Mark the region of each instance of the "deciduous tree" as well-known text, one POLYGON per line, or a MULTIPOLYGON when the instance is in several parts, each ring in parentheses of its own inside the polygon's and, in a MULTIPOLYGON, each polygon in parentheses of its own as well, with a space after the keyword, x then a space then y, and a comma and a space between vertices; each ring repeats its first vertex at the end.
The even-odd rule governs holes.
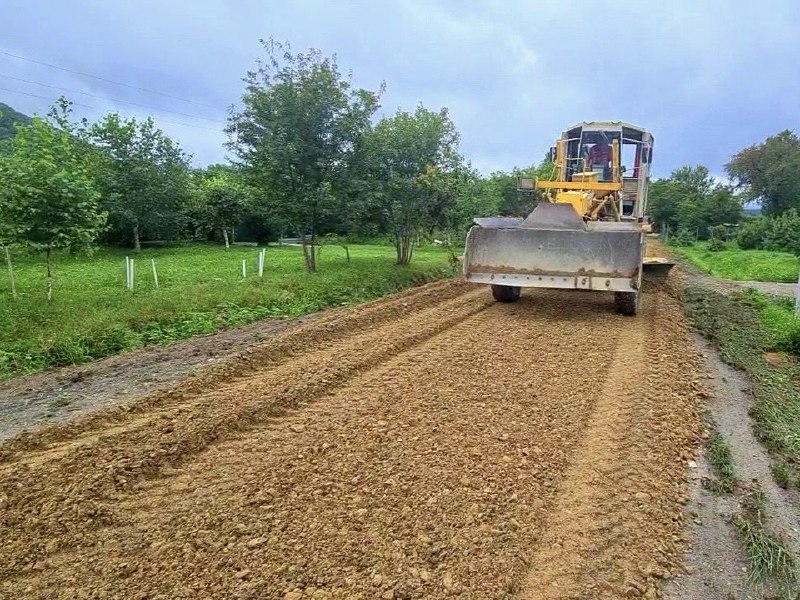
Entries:
POLYGON ((382 119, 365 135, 361 148, 370 202, 378 208, 395 241, 398 264, 403 265, 410 263, 418 233, 427 226, 438 221, 455 197, 455 174, 461 166, 462 160, 457 148, 459 137, 446 109, 435 112, 419 106, 414 113, 399 111, 394 116, 382 119))
POLYGON ((332 214, 343 212, 342 196, 335 192, 347 170, 347 166, 360 136, 369 129, 371 117, 378 106, 378 93, 354 88, 351 82, 340 74, 335 57, 325 57, 317 50, 295 53, 286 45, 271 40, 263 42, 267 57, 246 77, 246 90, 242 100, 243 110, 232 115, 229 124, 230 146, 253 187, 259 188, 269 211, 278 220, 291 223, 301 235, 307 268, 312 272, 316 270, 316 258, 313 246, 321 222, 332 214), (310 236, 311 248, 305 243, 306 235, 310 236))
POLYGON ((42 118, 35 117, 29 125, 18 126, 12 145, 12 152, 0 159, 0 204, 6 223, 2 230, 4 237, 45 253, 47 272, 47 299, 51 300, 53 287, 52 252, 57 249, 82 250, 90 247, 106 223, 106 215, 99 207, 99 195, 94 181, 76 148, 75 138, 70 130, 56 127, 42 118))
POLYGON ((673 171, 670 177, 656 181, 650 186, 647 211, 659 228, 668 227, 674 231, 685 230, 701 238, 708 238, 709 228, 720 224, 738 223, 742 215, 742 199, 736 195, 731 187, 719 184, 714 179, 705 166, 700 165, 696 167, 685 166, 673 171))
POLYGON ((104 205, 114 226, 126 228, 130 231, 136 252, 141 249, 140 239, 144 235, 173 235, 184 229, 184 210, 189 191, 189 178, 188 157, 177 144, 156 127, 151 117, 141 121, 122 118, 113 112, 91 126, 84 133, 94 146, 95 167, 104 205))
POLYGON ((726 166, 729 176, 736 181, 748 200, 756 200, 762 205, 765 215, 778 215, 792 208, 800 211, 800 138, 792 131, 786 130, 768 138, 762 143, 748 147, 735 154, 726 166))
POLYGON ((201 185, 207 225, 221 232, 226 249, 230 247, 228 230, 237 224, 249 211, 251 202, 251 197, 246 186, 230 173, 218 172, 204 179, 201 185))

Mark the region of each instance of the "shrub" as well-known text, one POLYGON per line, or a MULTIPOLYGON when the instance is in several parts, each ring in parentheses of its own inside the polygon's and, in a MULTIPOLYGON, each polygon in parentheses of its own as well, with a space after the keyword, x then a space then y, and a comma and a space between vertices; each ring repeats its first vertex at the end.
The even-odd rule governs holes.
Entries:
POLYGON ((708 247, 709 251, 716 252, 725 249, 725 241, 727 238, 727 228, 723 225, 717 225, 710 228, 710 239, 708 247))
POLYGON ((727 240, 727 233, 728 231, 726 225, 716 225, 710 228, 710 237, 712 240, 715 239, 723 242, 727 240))
POLYGON ((737 243, 741 249, 763 249, 766 232, 769 227, 769 219, 762 217, 757 218, 745 221, 741 226, 737 238, 737 243))
POLYGON ((764 241, 765 249, 770 250, 790 252, 794 254, 800 255, 800 217, 796 210, 792 209, 777 217, 770 219, 770 225, 766 233, 764 241))
POLYGON ((743 249, 760 249, 789 252, 800 256, 800 215, 796 210, 792 209, 776 217, 763 217, 749 221, 743 224, 737 239, 738 246, 743 249))
POLYGON ((784 342, 786 351, 795 355, 800 356, 800 320, 795 320, 795 322, 790 326, 786 332, 784 342))
POLYGON ((674 246, 687 247, 692 246, 696 242, 695 237, 689 230, 683 228, 679 229, 675 235, 669 238, 669 244, 674 246))

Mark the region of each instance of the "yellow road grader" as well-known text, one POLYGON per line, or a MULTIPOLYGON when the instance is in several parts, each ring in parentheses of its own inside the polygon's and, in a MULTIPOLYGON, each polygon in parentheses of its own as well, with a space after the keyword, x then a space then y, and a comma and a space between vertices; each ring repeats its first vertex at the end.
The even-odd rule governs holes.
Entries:
POLYGON ((581 122, 566 130, 551 151, 554 167, 552 180, 519 178, 517 192, 533 196, 537 191, 544 197, 526 218, 512 217, 477 218, 467 235, 463 269, 466 280, 490 285, 495 299, 502 302, 516 302, 523 287, 555 288, 614 292, 617 311, 632 316, 639 310, 646 235, 649 230, 645 215, 654 137, 643 129, 625 122, 581 122))

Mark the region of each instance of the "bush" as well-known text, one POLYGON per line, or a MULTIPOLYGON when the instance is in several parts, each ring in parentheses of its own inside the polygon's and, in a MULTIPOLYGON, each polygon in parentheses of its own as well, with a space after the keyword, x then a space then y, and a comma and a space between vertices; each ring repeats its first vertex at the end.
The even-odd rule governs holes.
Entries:
POLYGON ((717 238, 712 237, 708 244, 708 250, 711 252, 717 252, 725 249, 725 242, 717 238))
POLYGON ((737 237, 737 244, 741 249, 748 250, 763 249, 766 232, 769 226, 769 219, 762 217, 748 220, 742 224, 737 237))
POLYGON ((727 238, 727 228, 723 225, 717 225, 710 228, 710 240, 708 246, 709 251, 716 252, 725 249, 725 242, 727 238))
POLYGON ((797 356, 800 356, 800 320, 796 320, 786 332, 784 342, 786 351, 797 356))
POLYGON ((770 226, 766 233, 764 243, 765 249, 769 250, 790 252, 800 256, 800 216, 795 209, 791 209, 780 216, 770 219, 770 226))
POLYGON ((696 241, 695 236, 688 230, 684 228, 679 229, 675 235, 669 238, 669 244, 674 246, 685 247, 689 247, 694 245, 696 241))
POLYGON ((763 217, 746 222, 741 229, 737 241, 741 249, 760 249, 792 253, 800 256, 800 216, 796 210, 792 209, 776 217, 763 217))
POLYGON ((710 228, 710 237, 712 240, 715 239, 723 242, 727 240, 727 234, 728 230, 725 225, 716 225, 710 228))

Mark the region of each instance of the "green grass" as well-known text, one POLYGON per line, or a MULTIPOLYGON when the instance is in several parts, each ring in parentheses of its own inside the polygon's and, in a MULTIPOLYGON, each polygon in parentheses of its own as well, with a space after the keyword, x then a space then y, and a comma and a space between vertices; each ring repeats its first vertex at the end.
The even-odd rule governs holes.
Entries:
POLYGON ((760 317, 761 323, 769 337, 767 350, 778 350, 800 356, 800 320, 795 315, 794 300, 789 298, 771 298, 755 290, 748 290, 745 294, 757 309, 760 317))
POLYGON ((728 494, 733 492, 736 488, 738 481, 733 464, 731 453, 727 442, 723 436, 717 432, 716 425, 709 415, 707 418, 711 432, 706 442, 707 454, 708 459, 717 476, 713 481, 709 481, 706 485, 710 490, 717 494, 728 494))
POLYGON ((123 259, 130 251, 104 249, 91 256, 74 257, 66 254, 56 255, 54 297, 49 304, 45 297, 45 268, 42 256, 12 255, 19 299, 11 300, 10 286, 4 270, 0 273, 0 379, 59 365, 76 364, 150 344, 165 343, 271 317, 294 317, 327 308, 370 300, 414 284, 451 274, 447 251, 433 246, 416 249, 411 266, 395 266, 393 246, 361 245, 350 247, 351 263, 346 262, 343 249, 332 246, 322 249, 317 274, 306 274, 300 247, 271 247, 266 250, 266 263, 263 280, 257 277, 257 248, 234 247, 227 251, 218 246, 204 245, 172 248, 147 249, 136 256, 136 283, 134 291, 124 290, 123 259), (160 288, 155 290, 150 260, 156 259, 160 288), (247 279, 241 277, 241 260, 247 260, 247 279))
POLYGON ((753 582, 762 583, 772 580, 777 583, 784 597, 796 597, 790 594, 797 593, 797 572, 795 559, 782 540, 773 534, 766 525, 765 501, 762 492, 757 486, 742 498, 740 513, 734 518, 733 523, 742 537, 749 556, 750 570, 750 578, 753 582))
POLYGON ((730 244, 723 250, 715 252, 709 251, 707 242, 702 242, 690 247, 671 247, 670 250, 683 257, 702 270, 716 277, 741 281, 785 282, 790 283, 797 281, 800 268, 797 257, 789 253, 760 250, 741 250, 730 244))

